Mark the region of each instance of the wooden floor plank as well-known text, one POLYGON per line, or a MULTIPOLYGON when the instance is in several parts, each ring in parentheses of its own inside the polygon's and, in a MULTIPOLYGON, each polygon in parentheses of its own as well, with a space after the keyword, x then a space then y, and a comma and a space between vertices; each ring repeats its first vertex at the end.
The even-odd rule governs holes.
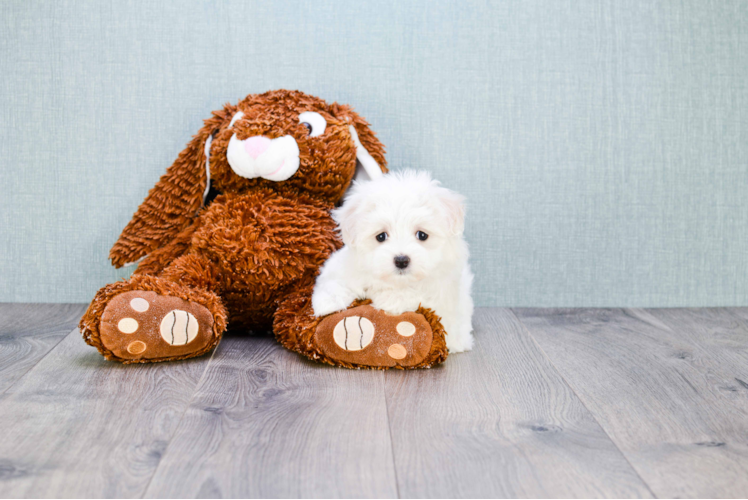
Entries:
POLYGON ((0 304, 0 395, 27 372, 73 329, 87 307, 82 304, 0 304))
POLYGON ((218 348, 211 364, 173 440, 169 446, 147 493, 148 497, 392 497, 397 495, 381 372, 334 368, 309 362, 281 347, 274 339, 267 337, 226 338, 218 348))
MULTIPOLYGON (((732 307, 730 308, 722 308, 732 315, 740 319, 744 331, 748 325, 748 307, 732 307)), ((737 347, 744 350, 748 349, 748 348, 743 342, 743 336, 737 339, 739 344, 737 347)))
POLYGON ((0 428, 4 429, 0 443, 0 497, 139 497, 143 494, 208 362, 210 357, 165 364, 125 365, 107 361, 81 339, 76 329, 54 348, 21 379, 0 396, 0 428))
POLYGON ((541 352, 513 314, 505 309, 478 309, 475 316, 476 346, 472 352, 452 355, 443 366, 429 370, 413 372, 390 371, 385 374, 389 413, 399 490, 402 497, 650 497, 651 493, 606 434, 541 352))
POLYGON ((517 309, 516 313, 553 363, 658 497, 744 497, 748 491, 748 399, 744 391, 734 391, 736 367, 703 347, 703 341, 674 329, 648 311, 632 309, 598 310, 547 310, 517 309))
POLYGON ((732 308, 676 308, 672 309, 647 309, 647 312, 669 326, 678 337, 688 340, 691 347, 680 354, 697 362, 702 354, 715 362, 723 372, 732 372, 734 382, 721 388, 729 396, 739 398, 748 397, 748 346, 748 319, 744 309, 732 308))

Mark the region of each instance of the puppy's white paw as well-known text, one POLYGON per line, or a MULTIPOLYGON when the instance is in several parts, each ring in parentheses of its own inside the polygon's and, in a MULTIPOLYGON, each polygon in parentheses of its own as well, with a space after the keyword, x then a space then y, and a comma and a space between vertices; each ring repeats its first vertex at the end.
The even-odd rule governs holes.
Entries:
POLYGON ((351 302, 351 301, 344 297, 320 293, 314 293, 312 297, 312 306, 316 317, 321 317, 329 314, 347 309, 351 302))
POLYGON ((472 350, 474 341, 474 337, 471 333, 451 335, 447 331, 446 341, 447 347, 450 353, 456 353, 468 351, 472 350))

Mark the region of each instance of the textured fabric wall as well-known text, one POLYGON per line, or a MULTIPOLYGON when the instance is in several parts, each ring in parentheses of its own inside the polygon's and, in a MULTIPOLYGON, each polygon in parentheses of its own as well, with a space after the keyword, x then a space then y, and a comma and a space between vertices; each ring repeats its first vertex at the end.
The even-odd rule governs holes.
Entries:
POLYGON ((472 246, 476 302, 481 305, 546 306, 677 306, 748 304, 748 49, 748 2, 740 0, 631 1, 603 0, 472 2, 423 1, 355 2, 320 0, 305 2, 97 1, 0 2, 0 227, 0 301, 88 301, 99 286, 128 274, 108 266, 108 250, 144 196, 212 109, 251 93, 277 88, 294 88, 355 106, 372 124, 387 146, 391 166, 428 168, 446 184, 469 196, 468 238, 472 246))

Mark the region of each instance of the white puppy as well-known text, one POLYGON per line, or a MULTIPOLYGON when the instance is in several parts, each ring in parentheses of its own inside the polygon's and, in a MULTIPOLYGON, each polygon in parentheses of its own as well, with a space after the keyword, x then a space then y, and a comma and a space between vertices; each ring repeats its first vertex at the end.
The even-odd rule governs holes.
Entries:
POLYGON ((318 276, 312 298, 312 305, 316 316, 322 316, 345 309, 356 299, 372 299, 372 306, 391 314, 413 311, 421 305, 435 311, 442 319, 442 324, 447 333, 447 347, 451 353, 471 350, 473 343, 471 318, 473 310, 471 294, 472 276, 468 262, 468 247, 463 238, 464 220, 464 197, 443 187, 426 172, 403 171, 387 174, 376 180, 355 184, 341 207, 333 211, 333 217, 338 222, 345 246, 328 259, 318 276))

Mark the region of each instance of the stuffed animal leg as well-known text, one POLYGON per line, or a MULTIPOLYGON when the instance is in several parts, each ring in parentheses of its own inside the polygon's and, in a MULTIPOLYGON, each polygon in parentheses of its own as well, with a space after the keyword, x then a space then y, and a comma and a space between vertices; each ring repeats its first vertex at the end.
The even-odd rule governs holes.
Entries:
POLYGON ((408 312, 398 315, 389 315, 369 305, 370 300, 356 301, 348 309, 319 318, 314 315, 311 300, 313 281, 282 301, 275 315, 274 330, 277 338, 285 347, 303 354, 311 359, 333 365, 351 368, 400 369, 427 368, 444 361, 448 354, 444 331, 439 318, 432 310, 420 307, 414 312, 408 312))
POLYGON ((220 340, 227 324, 227 312, 219 296, 209 288, 216 283, 211 276, 211 265, 203 259, 193 255, 181 257, 165 269, 161 276, 136 274, 129 280, 108 285, 99 290, 81 321, 81 329, 87 343, 94 346, 108 359, 126 363, 149 362, 182 359, 201 355, 211 350, 220 340))

